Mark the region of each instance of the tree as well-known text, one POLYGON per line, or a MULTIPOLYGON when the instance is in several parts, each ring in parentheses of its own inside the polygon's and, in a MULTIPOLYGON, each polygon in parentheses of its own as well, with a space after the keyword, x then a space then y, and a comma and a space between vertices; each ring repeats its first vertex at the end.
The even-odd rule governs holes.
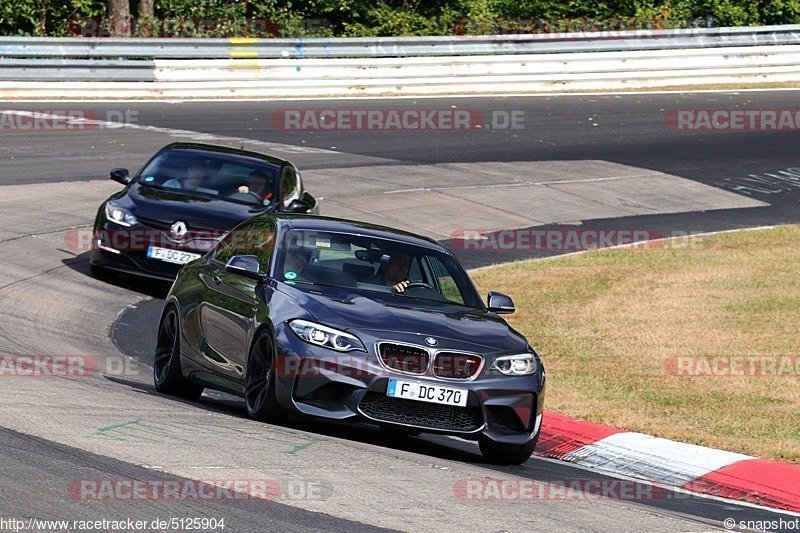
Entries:
POLYGON ((131 32, 131 15, 130 11, 129 0, 107 0, 107 9, 108 15, 111 20, 110 31, 112 36, 119 37, 130 36, 131 32))
POLYGON ((138 0, 137 7, 137 18, 154 18, 154 7, 153 0, 138 0))

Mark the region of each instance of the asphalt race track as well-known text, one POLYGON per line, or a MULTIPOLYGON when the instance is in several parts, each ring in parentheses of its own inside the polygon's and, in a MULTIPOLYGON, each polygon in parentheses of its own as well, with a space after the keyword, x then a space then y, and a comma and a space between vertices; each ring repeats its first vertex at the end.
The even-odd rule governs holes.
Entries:
MULTIPOLYGON (((321 198, 321 213, 383 223, 423 233, 453 245, 464 229, 549 228, 639 229, 666 236, 800 221, 800 161, 796 131, 674 131, 664 123, 667 111, 689 109, 792 109, 796 104, 796 91, 722 93, 262 102, 0 104, 0 110, 79 111, 97 119, 127 111, 132 120, 124 127, 51 130, 0 130, 0 354, 84 355, 97 364, 96 372, 70 377, 2 377, 0 404, 0 509, 3 517, 57 519, 147 519, 179 517, 225 517, 226 531, 351 531, 381 528, 421 531, 701 531, 721 529, 721 521, 771 519, 782 515, 761 508, 668 491, 656 500, 634 501, 583 499, 491 502, 461 500, 453 488, 460 481, 491 477, 548 481, 603 478, 598 474, 537 457, 517 468, 484 465, 474 444, 448 437, 390 437, 375 428, 295 420, 281 427, 246 420, 241 402, 224 394, 207 393, 197 402, 183 402, 155 394, 152 384, 152 347, 165 284, 116 278, 91 278, 83 238, 100 202, 120 186, 105 178, 112 167, 138 169, 157 148, 175 140, 199 140, 271 152, 297 162, 308 189, 321 198), (479 113, 488 121, 478 130, 382 131, 290 131, 275 127, 276 112, 304 110, 461 109, 479 113), (268 480, 280 489, 272 500, 173 501, 83 501, 70 489, 77 481, 97 479, 178 480, 268 480), (490 118, 524 116, 519 128, 500 128, 490 118)), ((556 250, 461 251, 470 266, 560 253, 556 250)))

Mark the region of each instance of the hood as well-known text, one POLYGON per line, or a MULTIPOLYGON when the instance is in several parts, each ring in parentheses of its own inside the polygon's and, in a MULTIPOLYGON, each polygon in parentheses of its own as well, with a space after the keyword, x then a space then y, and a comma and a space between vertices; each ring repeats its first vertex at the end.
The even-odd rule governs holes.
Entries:
POLYGON ((277 289, 292 297, 308 311, 318 323, 355 333, 367 333, 371 337, 418 343, 426 336, 431 336, 440 341, 446 340, 451 342, 440 342, 440 348, 477 349, 484 351, 518 353, 526 351, 528 344, 524 337, 507 325, 505 321, 494 313, 451 304, 425 301, 390 294, 376 293, 355 292, 345 288, 312 286, 310 290, 301 290, 289 285, 278 283, 277 289))
POLYGON ((140 218, 170 224, 177 220, 182 220, 191 228, 220 229, 229 229, 246 219, 258 214, 274 210, 274 205, 268 206, 252 205, 197 195, 178 193, 146 186, 137 183, 132 185, 128 192, 128 200, 135 215, 140 218))

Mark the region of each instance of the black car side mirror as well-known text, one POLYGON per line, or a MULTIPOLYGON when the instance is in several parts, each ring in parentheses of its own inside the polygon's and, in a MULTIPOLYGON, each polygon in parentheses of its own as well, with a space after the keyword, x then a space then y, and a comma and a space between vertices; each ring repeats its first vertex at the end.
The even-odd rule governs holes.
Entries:
POLYGON ((306 213, 311 207, 309 203, 304 200, 300 199, 294 199, 285 209, 285 211, 293 213, 306 213))
POLYGON ((260 273, 260 263, 257 257, 252 255, 237 255, 230 258, 225 268, 229 272, 241 275, 253 279, 260 280, 264 277, 260 273))
POLYGON ((487 298, 488 310, 500 314, 510 314, 515 312, 515 307, 512 299, 506 295, 498 292, 490 291, 487 298))
POLYGON ((131 180, 128 169, 122 168, 116 168, 111 171, 109 176, 111 180, 118 182, 124 185, 128 185, 131 180))

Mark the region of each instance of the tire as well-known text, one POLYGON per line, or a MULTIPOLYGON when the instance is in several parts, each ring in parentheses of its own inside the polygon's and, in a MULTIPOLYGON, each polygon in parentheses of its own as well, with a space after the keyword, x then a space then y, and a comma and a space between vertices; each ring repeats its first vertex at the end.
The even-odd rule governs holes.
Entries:
POLYGON ((158 335, 153 367, 154 371, 154 382, 156 390, 160 393, 195 400, 201 396, 204 387, 188 380, 183 377, 180 360, 180 324, 177 311, 174 307, 170 307, 163 317, 159 326, 158 335))
POLYGON ((262 333, 256 338, 248 358, 245 380, 244 396, 248 417, 264 422, 278 422, 285 420, 285 412, 278 402, 276 395, 276 378, 274 370, 274 347, 272 339, 268 334, 262 333))
POLYGON ((494 442, 486 438, 480 438, 479 443, 480 451, 487 462, 498 465, 518 465, 527 461, 531 456, 536 446, 538 439, 538 435, 533 440, 523 445, 513 445, 494 442))

